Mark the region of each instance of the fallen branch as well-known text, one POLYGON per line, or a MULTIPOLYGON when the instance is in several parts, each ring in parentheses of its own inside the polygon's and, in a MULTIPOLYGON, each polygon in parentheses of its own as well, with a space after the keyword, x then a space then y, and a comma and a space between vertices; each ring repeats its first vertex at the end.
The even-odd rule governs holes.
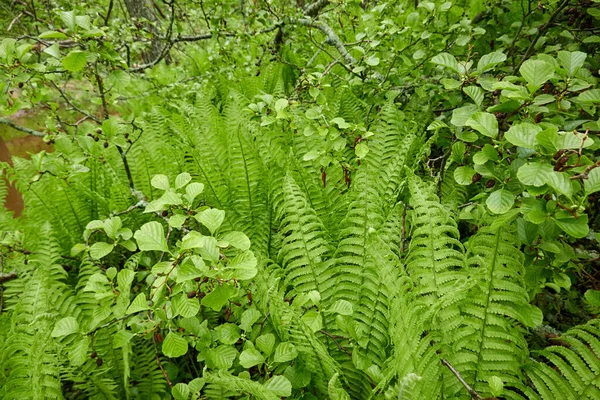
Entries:
POLYGON ((477 400, 483 400, 483 398, 472 388, 470 386, 462 377, 458 371, 447 361, 447 360, 443 359, 441 361, 455 376, 468 392, 471 396, 477 400))
POLYGON ((20 125, 19 125, 15 123, 9 119, 4 118, 0 118, 0 124, 7 125, 13 128, 14 129, 27 133, 31 135, 39 137, 43 137, 47 135, 43 133, 20 125))
POLYGON ((0 284, 16 279, 18 276, 16 272, 10 272, 12 273, 0 274, 0 284))

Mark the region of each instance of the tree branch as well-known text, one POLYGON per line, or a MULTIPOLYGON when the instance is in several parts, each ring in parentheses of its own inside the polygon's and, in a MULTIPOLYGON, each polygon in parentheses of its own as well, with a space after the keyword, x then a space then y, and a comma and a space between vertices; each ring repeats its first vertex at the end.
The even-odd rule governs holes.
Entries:
POLYGON ((471 396, 477 400, 483 400, 483 398, 472 388, 470 386, 462 377, 458 371, 447 361, 447 360, 443 359, 441 361, 455 376, 459 381, 465 388, 471 396))
POLYGON ((317 0, 317 1, 309 5, 304 8, 304 13, 306 16, 314 18, 323 8, 329 4, 329 0, 317 0))
POLYGON ((290 20, 291 23, 315 28, 321 31, 326 37, 326 43, 335 47, 344 59, 346 64, 351 65, 355 64, 357 62, 355 58, 348 52, 345 46, 339 37, 329 25, 321 21, 314 20, 310 18, 299 18, 290 20))
POLYGON ((18 277, 16 272, 12 272, 10 273, 4 274, 0 274, 0 284, 16 279, 18 277))
POLYGON ((553 23, 556 18, 562 9, 563 9, 569 4, 570 0, 564 0, 555 10, 550 16, 547 22, 543 26, 539 28, 537 33, 527 49, 523 57, 520 61, 518 65, 514 69, 514 71, 518 71, 522 64, 533 54, 534 48, 539 39, 543 36, 553 23))
POLYGON ((43 133, 29 128, 24 127, 15 123, 9 119, 5 118, 0 118, 0 124, 7 125, 13 128, 14 129, 27 133, 31 135, 39 137, 43 137, 47 135, 43 133))

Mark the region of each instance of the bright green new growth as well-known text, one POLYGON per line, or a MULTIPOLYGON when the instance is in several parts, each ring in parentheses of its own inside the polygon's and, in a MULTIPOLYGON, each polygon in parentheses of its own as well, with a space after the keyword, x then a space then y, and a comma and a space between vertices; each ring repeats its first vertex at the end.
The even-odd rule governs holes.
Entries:
MULTIPOLYGON (((50 109, 44 133, 33 131, 53 143, 53 150, 0 164, 0 169, 21 192, 26 206, 20 219, 0 208, 0 399, 364 399, 600 399, 600 291, 595 290, 599 223, 600 161, 597 29, 568 24, 575 12, 584 21, 600 18, 596 2, 572 1, 523 3, 500 0, 491 3, 435 1, 160 1, 154 6, 198 23, 208 34, 191 35, 189 22, 157 18, 156 25, 167 30, 150 32, 142 17, 135 31, 115 7, 113 16, 121 25, 109 25, 104 0, 96 1, 93 18, 78 11, 56 11, 51 30, 37 33, 45 48, 34 54, 30 36, 0 40, 0 119, 30 105, 50 109), (86 100, 61 90, 70 81, 93 87, 89 113, 86 100), (156 42, 166 49, 154 65, 134 64, 148 56, 156 42), (130 49, 114 33, 145 36, 130 49), (24 98, 7 101, 10 88, 22 82, 24 98)), ((6 198, 9 186, 0 176, 0 202, 6 198)))

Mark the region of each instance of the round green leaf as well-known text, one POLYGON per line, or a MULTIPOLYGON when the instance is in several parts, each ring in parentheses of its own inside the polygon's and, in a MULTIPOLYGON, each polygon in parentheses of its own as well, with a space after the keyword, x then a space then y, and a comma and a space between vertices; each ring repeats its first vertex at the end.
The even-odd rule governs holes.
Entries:
POLYGON ((537 87, 541 86, 547 81, 553 77, 554 71, 553 66, 542 60, 531 60, 531 59, 524 62, 519 70, 520 73, 530 85, 537 87))
POLYGON ((490 194, 490 195, 486 201, 486 205, 491 212, 495 214, 503 214, 510 210, 514 204, 515 196, 509 191, 503 189, 499 189, 490 194))
POLYGON ((549 164, 535 163, 528 163, 521 166, 518 171, 517 174, 519 181, 526 185, 530 185, 532 186, 539 187, 544 185, 548 182, 553 171, 553 167, 549 164))
POLYGON ((298 356, 298 352, 296 348, 292 343, 286 342, 282 342, 276 348, 274 356, 273 361, 282 363, 294 360, 298 356))
POLYGON ((143 251, 157 250, 158 251, 168 251, 168 249, 163 226, 159 222, 153 221, 145 224, 139 230, 135 232, 134 238, 136 239, 139 249, 143 251))
POLYGON ((90 248, 90 257, 93 259, 97 260, 102 258, 109 254, 113 250, 114 246, 115 245, 103 242, 98 242, 93 244, 90 248))
POLYGON ((178 383, 172 387, 172 394, 174 398, 174 399, 181 400, 187 400, 190 393, 190 389, 187 384, 183 383, 178 383))
POLYGON ((291 396, 292 388, 291 382, 284 376, 280 375, 274 376, 265 383, 265 387, 276 395, 282 397, 287 397, 291 396))
POLYGON ((224 220, 225 216, 225 211, 216 209, 207 209, 200 213, 195 216, 198 221, 208 228, 213 235, 221 225, 224 220))
POLYGON ((76 72, 82 70, 85 66, 87 62, 87 55, 85 51, 77 50, 73 50, 66 56, 62 60, 62 64, 65 69, 71 72, 76 72))
POLYGON ((169 332, 162 345, 162 351, 165 356, 172 358, 179 357, 187 353, 188 348, 188 344, 186 340, 179 335, 173 332, 169 332))
POLYGON ((245 368, 250 368, 257 365, 262 364, 265 360, 264 356, 260 352, 254 348, 250 347, 245 350, 241 353, 239 361, 241 365, 245 368))
POLYGON ((457 168, 454 172, 454 178, 456 182, 460 185, 469 185, 472 183, 472 179, 476 172, 473 168, 466 166, 462 166, 457 168))
POLYGON ((504 138, 509 141, 512 145, 533 149, 537 143, 536 136, 543 129, 536 125, 529 123, 522 123, 520 124, 512 125, 506 133, 504 138))

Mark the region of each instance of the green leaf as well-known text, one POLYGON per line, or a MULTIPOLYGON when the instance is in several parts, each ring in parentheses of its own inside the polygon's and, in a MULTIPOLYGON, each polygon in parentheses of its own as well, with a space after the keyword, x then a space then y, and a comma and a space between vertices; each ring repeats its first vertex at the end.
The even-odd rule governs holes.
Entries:
POLYGON ((450 54, 446 53, 440 53, 432 58, 432 62, 438 65, 448 68, 457 73, 460 73, 459 64, 455 57, 450 54))
POLYGON ((256 339, 256 347, 258 347, 264 354, 267 357, 271 355, 273 351, 275 343, 275 337, 273 334, 269 333, 268 334, 264 334, 260 336, 256 339))
POLYGON ((575 238, 581 238, 586 237, 589 232, 588 220, 588 216, 584 214, 577 216, 580 218, 575 218, 572 214, 565 210, 561 210, 556 213, 555 220, 557 225, 566 233, 575 238))
POLYGON ((76 16, 74 11, 63 11, 65 12, 60 12, 59 15, 63 23, 69 30, 74 31, 76 28, 76 16))
POLYGON ((257 365, 262 364, 265 360, 264 356, 257 350, 255 348, 249 347, 241 353, 239 361, 241 366, 245 368, 250 368, 257 365))
POLYGON ((486 202, 487 207, 492 213, 497 214, 503 214, 507 212, 511 209, 514 204, 515 196, 509 191, 503 189, 499 189, 491 193, 486 202))
POLYGON ((292 343, 288 342, 281 342, 276 348, 274 356, 273 361, 276 362, 282 363, 294 360, 298 356, 298 352, 296 348, 292 343))
POLYGON ((572 52, 566 51, 558 51, 557 58, 561 65, 567 72, 570 77, 573 77, 582 66, 584 65, 587 54, 579 51, 572 52))
POLYGON ((500 52, 494 52, 485 55, 481 57, 478 63, 477 68, 477 72, 481 74, 482 73, 487 71, 491 69, 495 66, 505 61, 506 59, 506 55, 500 52))
POLYGON ((83 69, 87 63, 87 54, 85 51, 77 50, 72 50, 69 54, 62 59, 62 64, 65 69, 71 72, 77 72, 83 69))
POLYGON ((208 271, 202 258, 196 255, 194 255, 186 260, 181 264, 177 267, 177 273, 176 282, 179 283, 191 280, 202 276, 206 272, 208 271))
POLYGON ((553 167, 548 164, 539 163, 533 162, 535 163, 527 163, 521 166, 518 171, 517 174, 519 181, 526 185, 532 185, 530 186, 540 187, 544 185, 548 182, 553 171, 553 167))
POLYGON ((208 228, 213 235, 219 227, 220 227, 224 220, 225 216, 225 211, 216 209, 208 209, 196 215, 195 218, 201 223, 208 228))
POLYGON ((180 247, 180 250, 187 250, 195 248, 200 248, 204 247, 204 236, 200 233, 196 231, 191 231, 185 235, 182 239, 180 247))
POLYGON ((139 230, 135 232, 134 238, 136 239, 139 249, 143 251, 149 251, 154 250, 167 252, 168 248, 163 227, 160 223, 154 221, 144 224, 139 230))
POLYGON ((176 177, 175 183, 175 187, 176 189, 180 189, 187 185, 192 179, 191 175, 189 173, 185 172, 180 174, 176 177))
POLYGON ((241 329, 237 325, 229 323, 225 323, 215 328, 218 336, 217 336, 220 342, 227 345, 232 345, 236 343, 240 339, 241 335, 241 329))
POLYGON ((537 143, 536 136, 542 129, 542 128, 536 125, 529 123, 519 123, 511 126, 504 136, 511 144, 522 147, 527 148, 534 149, 537 143))
POLYGON ((585 292, 584 296, 587 301, 591 306, 596 307, 600 307, 600 291, 591 289, 589 289, 585 292))
POLYGON ((168 223, 170 227, 178 229, 181 228, 187 219, 187 216, 182 214, 174 214, 174 215, 170 217, 168 223))
POLYGON ((151 181, 151 185, 156 188, 162 190, 167 190, 170 188, 169 181, 168 177, 166 175, 162 174, 157 174, 152 177, 151 181))
POLYGON ((116 349, 121 348, 131 341, 130 340, 135 336, 131 331, 124 330, 126 329, 120 329, 113 337, 113 349, 116 349))
POLYGON ((148 302, 144 293, 139 293, 132 302, 128 309, 127 308, 126 314, 131 314, 150 309, 149 305, 148 307, 148 302))
POLYGON ((573 195, 573 186, 568 174, 564 172, 551 171, 548 177, 547 184, 551 186, 555 190, 565 196, 570 197, 573 195))
POLYGON ((57 337, 62 337, 79 332, 79 325, 75 317, 66 317, 61 319, 56 323, 52 332, 51 331, 51 336, 56 338, 57 337))
POLYGON ((245 310, 242 314, 241 318, 240 327, 245 331, 251 331, 252 327, 258 320, 262 316, 261 312, 253 308, 245 310))
POLYGON ((588 195, 595 192, 600 191, 600 168, 593 168, 588 174, 588 178, 584 181, 585 191, 586 195, 588 195))
POLYGON ((478 107, 480 107, 484 99, 484 94, 483 90, 479 87, 475 86, 468 86, 463 89, 463 90, 475 103, 478 107))
POLYGON ((97 260, 102 258, 111 253, 114 248, 114 244, 110 244, 105 242, 98 242, 93 244, 90 248, 90 257, 93 259, 97 260))
POLYGON ((42 33, 39 36, 40 39, 67 39, 68 37, 67 35, 61 32, 55 31, 46 31, 42 33))
POLYGON ((236 289, 226 284, 221 285, 223 286, 218 286, 210 293, 202 299, 202 305, 203 305, 212 309, 215 311, 220 311, 222 308, 228 301, 236 292, 236 289))
POLYGON ((248 250, 251 244, 249 239, 243 232, 235 231, 226 233, 219 239, 226 242, 232 246, 243 251, 248 250))
POLYGON ((91 340, 89 336, 85 335, 81 335, 76 338, 75 342, 68 351, 69 353, 68 355, 70 363, 75 367, 81 366, 89 359, 88 355, 88 351, 91 340))
POLYGON ((188 349, 188 343, 184 338, 177 334, 173 332, 169 332, 166 337, 162 345, 162 351, 164 355, 168 357, 173 358, 179 357, 185 355, 188 349))
POLYGON ((257 273, 257 260, 252 251, 247 250, 235 256, 223 271, 223 276, 229 279, 246 280, 253 278, 257 273))
POLYGON ((292 387, 291 383, 285 376, 279 375, 275 375, 265 383, 265 388, 271 391, 276 395, 282 397, 287 397, 291 396, 292 391, 292 387))
POLYGON ((119 291, 123 294, 127 294, 128 295, 130 291, 131 285, 135 276, 135 272, 129 269, 122 269, 117 276, 117 283, 119 291))
POLYGON ((192 393, 199 393, 202 388, 203 388, 205 384, 205 380, 202 378, 196 378, 194 379, 188 383, 189 388, 192 393))
POLYGON ((198 300, 196 297, 190 298, 187 297, 187 294, 181 293, 173 298, 171 305, 173 309, 173 315, 180 315, 185 318, 195 317, 200 311, 200 305, 198 300))
POLYGON ((371 56, 365 60, 365 63, 370 66, 376 66, 380 63, 380 59, 377 57, 373 55, 371 56))
POLYGON ((206 354, 207 362, 212 365, 218 369, 230 369, 238 355, 237 350, 233 346, 229 345, 221 345, 216 348, 211 350, 206 354))
POLYGON ((338 127, 340 129, 346 129, 350 128, 350 126, 344 119, 340 117, 336 117, 331 120, 331 123, 335 123, 338 127))
POLYGON ((186 193, 183 197, 190 203, 192 203, 197 196, 202 193, 204 189, 204 185, 202 183, 194 182, 189 184, 186 188, 186 193))
POLYGON ((531 60, 531 59, 524 62, 521 66, 519 70, 520 73, 527 82, 531 85, 538 88, 542 86, 545 82, 552 78, 554 71, 553 66, 542 60, 531 60))
POLYGON ((474 129, 480 133, 485 136, 490 137, 495 139, 498 135, 498 125, 497 118, 492 114, 485 112, 477 112, 470 117, 464 124, 474 129))
POLYGON ((592 105, 596 103, 600 103, 600 89, 592 89, 584 92, 579 95, 576 99, 579 103, 586 105, 592 105))
POLYGON ((457 168, 454 172, 454 178, 457 183, 464 186, 472 184, 472 179, 476 172, 473 168, 466 166, 462 166, 457 168))
POLYGON ((355 152, 356 156, 360 159, 364 158, 368 153, 369 151, 368 143, 364 141, 360 141, 355 147, 355 152))
POLYGON ((348 315, 348 316, 353 314, 353 307, 351 303, 345 300, 337 300, 335 303, 330 306, 327 310, 329 312, 336 313, 342 315, 348 315))
POLYGON ((178 383, 172 387, 171 392, 174 399, 179 400, 187 400, 189 396, 190 392, 190 389, 187 384, 183 383, 178 383))
POLYGON ((117 238, 117 233, 122 226, 122 222, 120 218, 117 216, 115 216, 104 221, 103 226, 105 232, 109 238, 113 239, 113 240, 117 238))
POLYGON ((478 110, 477 106, 471 104, 467 105, 453 110, 451 121, 453 125, 461 127, 466 125, 466 123, 478 110))
POLYGON ((504 386, 502 379, 496 376, 491 376, 488 378, 489 388, 490 386, 490 391, 494 397, 498 397, 502 394, 504 386))

